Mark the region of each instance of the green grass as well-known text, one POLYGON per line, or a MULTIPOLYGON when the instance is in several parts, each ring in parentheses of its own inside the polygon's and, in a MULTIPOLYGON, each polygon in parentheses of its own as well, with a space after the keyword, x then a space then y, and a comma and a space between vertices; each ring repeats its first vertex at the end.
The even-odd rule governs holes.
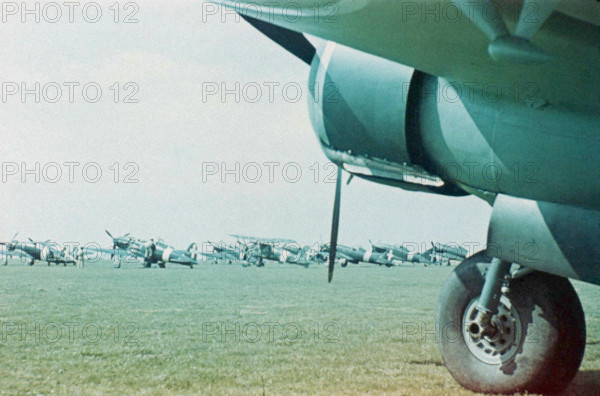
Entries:
MULTIPOLYGON (((433 332, 435 304, 440 287, 451 270, 446 267, 423 267, 378 268, 365 265, 336 269, 333 284, 327 284, 325 267, 305 268, 272 264, 264 268, 243 268, 238 265, 202 265, 192 270, 175 266, 165 269, 142 269, 132 264, 116 271, 110 263, 88 264, 84 270, 68 267, 27 266, 12 262, 8 267, 0 267, 0 394, 365 394, 442 394, 465 395, 472 394, 458 386, 443 367, 433 332), (230 332, 218 332, 224 322, 230 332), (70 336, 67 325, 75 330, 70 336)), ((587 315, 588 345, 580 373, 568 390, 568 394, 600 393, 600 311, 596 305, 597 288, 576 282, 587 315)))

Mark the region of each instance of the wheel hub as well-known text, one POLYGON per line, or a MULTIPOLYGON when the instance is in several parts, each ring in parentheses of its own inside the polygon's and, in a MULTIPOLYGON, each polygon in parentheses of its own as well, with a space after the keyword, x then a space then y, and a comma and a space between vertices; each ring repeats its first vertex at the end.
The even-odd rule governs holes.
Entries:
POLYGON ((491 321, 492 329, 483 328, 481 323, 476 320, 478 312, 477 308, 478 298, 473 299, 465 311, 462 330, 464 340, 471 353, 478 359, 487 364, 501 364, 507 362, 515 356, 518 350, 522 334, 521 322, 517 311, 506 296, 502 296, 498 308, 498 313, 492 316, 491 321))

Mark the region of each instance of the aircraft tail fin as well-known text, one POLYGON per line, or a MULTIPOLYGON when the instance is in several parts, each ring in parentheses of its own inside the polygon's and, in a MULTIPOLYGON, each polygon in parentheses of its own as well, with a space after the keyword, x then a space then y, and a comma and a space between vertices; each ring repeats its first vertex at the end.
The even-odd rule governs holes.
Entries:
POLYGON ((188 246, 187 251, 188 252, 190 253, 190 257, 195 260, 197 260, 198 252, 197 254, 198 248, 198 247, 197 243, 193 242, 188 246))

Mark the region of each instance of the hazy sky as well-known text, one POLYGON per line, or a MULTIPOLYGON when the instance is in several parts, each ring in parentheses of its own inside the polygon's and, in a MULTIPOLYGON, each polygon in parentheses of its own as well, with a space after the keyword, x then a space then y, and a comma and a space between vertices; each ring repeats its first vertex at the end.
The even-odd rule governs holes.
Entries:
MULTIPOLYGON (((138 2, 139 9, 121 7, 116 24, 112 2, 101 3, 102 17, 94 24, 96 8, 86 7, 86 21, 82 15, 84 2, 74 10, 72 24, 66 7, 58 24, 46 21, 57 17, 56 11, 47 7, 38 24, 30 14, 22 24, 22 10, 2 14, 0 49, 1 117, 2 206, 0 239, 8 239, 16 232, 42 240, 97 242, 108 245, 105 228, 116 234, 130 232, 142 238, 161 237, 181 248, 193 241, 224 240, 232 233, 291 238, 308 244, 329 238, 334 185, 325 181, 330 169, 310 125, 306 103, 308 67, 242 21, 238 23, 231 17, 223 24, 218 16, 205 16, 201 1, 160 3, 138 2), (241 96, 238 104, 234 95, 202 97, 211 88, 234 90, 238 82, 241 96), (22 87, 35 91, 35 83, 40 83, 40 104, 33 93, 21 97, 22 87), (124 17, 132 13, 139 23, 123 23, 124 17), (137 184, 123 181, 134 170, 137 184), (271 99, 267 85, 278 84, 271 99), (262 95, 253 104, 248 99, 255 98, 260 86, 262 95), (300 97, 293 103, 297 87, 301 87, 300 97), (223 164, 234 173, 223 175, 223 164), (34 171, 24 175, 24 168, 34 171)), ((356 180, 343 188, 340 241, 347 244, 367 243, 369 239, 393 242, 484 242, 490 213, 489 205, 475 198, 450 198, 410 192, 356 180)))

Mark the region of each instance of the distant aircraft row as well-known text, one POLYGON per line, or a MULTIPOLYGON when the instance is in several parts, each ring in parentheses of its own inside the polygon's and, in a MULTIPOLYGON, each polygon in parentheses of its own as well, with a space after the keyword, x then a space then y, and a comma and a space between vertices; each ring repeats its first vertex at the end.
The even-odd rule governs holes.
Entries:
MULTIPOLYGON (((146 269, 155 265, 164 269, 167 263, 192 267, 203 261, 224 262, 241 262, 243 266, 253 266, 262 267, 267 260, 307 267, 312 264, 323 264, 327 261, 330 251, 329 244, 310 246, 302 246, 292 239, 251 237, 231 234, 237 241, 233 244, 207 242, 200 251, 196 243, 191 243, 186 250, 177 249, 167 244, 161 239, 152 239, 146 240, 133 237, 129 233, 115 238, 107 229, 106 234, 112 239, 112 247, 102 248, 94 246, 63 248, 49 240, 41 242, 30 238, 26 241, 17 240, 18 233, 14 235, 10 242, 0 242, 0 255, 3 265, 8 265, 8 258, 19 258, 33 265, 37 260, 53 264, 77 264, 107 256, 115 261, 115 267, 120 267, 122 261, 139 261, 146 269)), ((461 261, 467 256, 467 250, 462 247, 436 243, 427 251, 419 253, 399 244, 370 243, 368 248, 337 245, 335 261, 344 268, 349 264, 368 263, 390 267, 405 263, 419 263, 425 265, 448 263, 452 260, 461 261)))

